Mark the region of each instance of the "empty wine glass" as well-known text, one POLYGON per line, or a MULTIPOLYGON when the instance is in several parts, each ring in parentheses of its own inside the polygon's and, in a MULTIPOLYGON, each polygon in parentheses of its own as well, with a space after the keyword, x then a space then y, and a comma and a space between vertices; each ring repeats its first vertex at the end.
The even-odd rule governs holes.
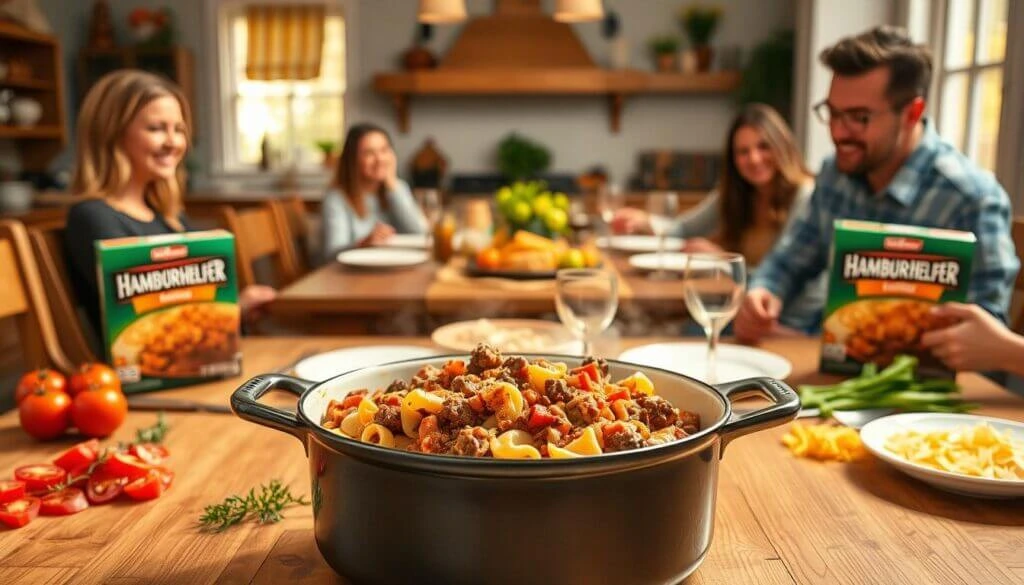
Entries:
POLYGON ((652 232, 658 239, 657 251, 658 255, 658 270, 652 274, 652 278, 661 279, 668 278, 665 269, 665 247, 667 234, 678 213, 679 204, 677 194, 673 192, 655 192, 649 194, 647 203, 648 219, 652 232))
POLYGON ((611 323, 616 313, 618 301, 618 289, 616 276, 608 271, 597 269, 561 269, 556 274, 556 309, 562 323, 567 327, 574 337, 583 342, 583 356, 592 355, 592 339, 604 331, 611 323))
POLYGON ((443 208, 439 192, 435 189, 428 189, 423 192, 421 200, 421 208, 427 223, 428 245, 428 249, 434 247, 434 233, 436 229, 438 221, 441 219, 443 208))
POLYGON ((624 206, 625 197, 620 188, 616 185, 612 185, 607 187, 603 187, 598 190, 596 196, 596 207, 606 230, 607 235, 610 237, 611 233, 611 224, 617 210, 624 206))
POLYGON ((687 256, 684 278, 685 302, 691 317, 702 326, 708 338, 707 381, 713 383, 717 381, 717 347, 720 333, 737 313, 746 287, 746 270, 744 256, 736 253, 715 253, 711 254, 691 254, 687 256))

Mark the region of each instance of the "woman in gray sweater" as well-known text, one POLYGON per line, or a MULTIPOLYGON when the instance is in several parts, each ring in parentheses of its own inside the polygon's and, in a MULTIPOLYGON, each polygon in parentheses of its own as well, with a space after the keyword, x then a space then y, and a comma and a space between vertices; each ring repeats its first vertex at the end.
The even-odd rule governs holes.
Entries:
POLYGON ((396 157, 389 137, 383 129, 371 124, 359 124, 352 127, 347 134, 332 186, 322 202, 323 238, 323 252, 326 259, 331 259, 340 251, 348 248, 381 245, 396 233, 427 233, 428 225, 407 184, 397 177, 396 157))

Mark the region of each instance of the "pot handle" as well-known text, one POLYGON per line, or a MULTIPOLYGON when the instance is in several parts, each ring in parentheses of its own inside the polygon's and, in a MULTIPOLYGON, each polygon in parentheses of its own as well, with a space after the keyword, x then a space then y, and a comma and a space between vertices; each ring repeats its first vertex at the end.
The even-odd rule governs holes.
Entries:
POLYGON ((721 452, 733 440, 741 436, 778 425, 795 418, 800 408, 800 399, 793 389, 783 382, 771 378, 757 377, 715 385, 716 389, 730 402, 751 395, 757 395, 772 399, 774 403, 769 407, 738 415, 733 414, 721 429, 722 440, 721 452))
POLYGON ((245 420, 291 434, 296 437, 305 444, 307 429, 297 417, 297 413, 291 413, 259 403, 259 399, 268 392, 275 389, 282 389, 299 396, 316 384, 314 382, 280 374, 264 374, 250 379, 237 389, 231 396, 231 406, 236 415, 245 420))

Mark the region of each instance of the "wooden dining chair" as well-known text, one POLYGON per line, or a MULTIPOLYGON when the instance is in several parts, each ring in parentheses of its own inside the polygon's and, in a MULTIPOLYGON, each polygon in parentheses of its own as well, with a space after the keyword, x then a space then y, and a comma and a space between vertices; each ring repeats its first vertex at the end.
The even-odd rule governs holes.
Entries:
POLYGON ((301 197, 293 195, 279 200, 272 200, 271 205, 278 217, 277 222, 283 229, 282 237, 284 242, 290 246, 295 268, 298 276, 302 276, 309 271, 311 254, 310 241, 310 228, 305 203, 301 197))
POLYGON ((65 225, 63 221, 33 224, 27 231, 34 257, 46 295, 47 304, 55 326, 61 333, 61 344, 67 356, 75 363, 98 361, 89 342, 79 310, 79 304, 68 277, 69 270, 63 244, 65 225))
MULTIPOLYGON (((1013 331, 1024 335, 1024 267, 1018 272, 1014 287, 1014 291, 1011 303, 1011 314, 1017 314, 1016 318, 1011 321, 1013 331)), ((1012 226, 1012 238, 1014 242, 1017 256, 1024 262, 1024 216, 1014 218, 1012 226)))
POLYGON ((264 259, 269 260, 273 270, 271 277, 274 282, 266 283, 280 288, 294 281, 298 276, 290 246, 284 241, 282 219, 281 213, 275 212, 273 202, 268 202, 259 206, 237 209, 229 205, 224 205, 219 208, 219 216, 223 227, 235 235, 236 243, 236 259, 239 289, 258 283, 256 264, 264 259))
POLYGON ((45 290, 32 253, 28 235, 24 226, 19 222, 12 220, 1 220, 0 225, 0 282, 5 283, 0 289, 0 318, 13 318, 18 332, 18 338, 25 367, 52 367, 69 374, 74 371, 74 364, 64 352, 46 301, 45 290))

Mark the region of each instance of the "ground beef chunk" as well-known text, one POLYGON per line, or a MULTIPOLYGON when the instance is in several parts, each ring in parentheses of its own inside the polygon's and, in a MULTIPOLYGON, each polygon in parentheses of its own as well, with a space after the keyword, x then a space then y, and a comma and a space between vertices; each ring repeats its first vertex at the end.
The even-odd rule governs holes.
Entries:
POLYGON ((508 383, 518 387, 519 383, 516 379, 512 377, 506 369, 502 367, 492 368, 493 369, 486 370, 481 373, 481 378, 486 379, 495 380, 508 383))
MULTIPOLYGON (((677 440, 687 436, 687 433, 677 426, 668 427, 669 431, 665 431, 672 433, 672 440, 677 440)), ((651 435, 653 436, 644 443, 647 445, 658 444, 662 444, 662 441, 656 439, 659 435, 651 435)))
POLYGON ((500 367, 502 363, 502 355, 494 348, 485 344, 480 344, 471 352, 470 362, 467 368, 468 373, 473 374, 481 374, 482 372, 500 367))
POLYGON ((475 457, 484 457, 490 452, 490 436, 486 430, 480 427, 473 427, 460 430, 456 436, 452 448, 452 453, 456 455, 475 457))
POLYGON ((574 394, 569 388, 564 379, 549 379, 545 381, 545 394, 552 404, 560 402, 567 405, 572 399, 574 394))
POLYGON ((442 371, 433 365, 428 364, 421 368, 412 379, 412 387, 425 387, 428 381, 432 381, 436 379, 442 371))
POLYGON ((528 360, 520 356, 515 357, 510 357, 505 360, 502 365, 502 368, 505 369, 509 376, 516 380, 518 383, 528 379, 527 370, 528 360))
POLYGON ((605 436, 605 443, 604 448, 605 452, 624 451, 638 448, 644 445, 644 439, 636 429, 631 425, 622 425, 622 429, 610 433, 605 436))
POLYGON ((649 396, 645 395, 634 400, 641 410, 638 413, 638 420, 648 426, 651 431, 655 431, 675 424, 678 417, 676 409, 670 403, 660 396, 649 396))
POLYGON ((463 427, 473 425, 475 418, 475 414, 469 404, 468 399, 462 396, 450 392, 443 402, 442 410, 437 415, 441 425, 453 429, 460 429, 463 427))
POLYGON ((565 409, 570 422, 575 426, 585 426, 591 424, 599 417, 600 411, 596 399, 592 394, 586 393, 580 393, 570 400, 565 409))
POLYGON ((386 405, 379 405, 379 409, 374 415, 373 422, 382 425, 394 433, 402 433, 402 427, 400 413, 400 407, 384 404, 386 405))
POLYGON ((678 418, 675 422, 675 425, 683 430, 688 434, 692 434, 697 433, 700 429, 700 415, 680 409, 678 418))
POLYGON ((480 390, 480 378, 474 375, 468 374, 455 377, 452 381, 451 388, 452 391, 460 393, 467 398, 476 395, 480 390))
POLYGON ((605 359, 601 358, 596 358, 589 356, 582 361, 581 366, 584 366, 592 362, 596 362, 599 371, 604 379, 607 379, 609 376, 609 365, 605 359))
POLYGON ((408 391, 409 389, 407 382, 403 380, 399 379, 395 379, 386 389, 385 393, 399 392, 408 391))

